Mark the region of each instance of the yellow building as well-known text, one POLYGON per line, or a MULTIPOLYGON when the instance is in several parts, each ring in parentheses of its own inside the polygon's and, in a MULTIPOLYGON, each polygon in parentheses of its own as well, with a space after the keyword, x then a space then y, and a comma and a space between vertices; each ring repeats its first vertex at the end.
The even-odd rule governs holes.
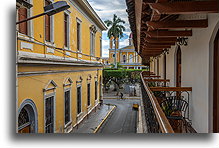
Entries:
MULTIPOLYGON (((36 133, 65 133, 69 132, 81 122, 88 114, 94 110, 102 96, 102 69, 103 69, 101 57, 101 44, 102 32, 106 27, 86 0, 66 0, 70 8, 67 10, 51 16, 43 16, 21 24, 17 26, 17 96, 16 100, 17 104, 17 133, 24 133, 29 132, 36 133)), ((57 1, 58 0, 25 0, 33 6, 29 9, 20 7, 20 5, 17 5, 17 21, 43 13, 43 7, 57 1)))
MULTIPOLYGON (((119 61, 120 65, 121 65, 127 69, 144 69, 147 67, 143 65, 142 64, 142 60, 140 56, 139 56, 135 50, 135 48, 133 44, 132 35, 133 34, 130 34, 129 39, 129 45, 125 47, 121 48, 119 48, 119 42, 117 39, 116 45, 119 49, 116 50, 117 60, 117 64, 119 61)), ((111 43, 112 41, 112 37, 110 40, 109 58, 109 62, 110 64, 114 64, 115 58, 115 48, 113 48, 111 43)))

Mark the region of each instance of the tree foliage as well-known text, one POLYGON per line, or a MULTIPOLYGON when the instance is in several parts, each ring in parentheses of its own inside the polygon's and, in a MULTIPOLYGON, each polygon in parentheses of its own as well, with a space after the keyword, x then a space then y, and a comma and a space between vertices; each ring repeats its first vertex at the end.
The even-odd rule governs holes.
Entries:
POLYGON ((112 82, 116 85, 118 89, 122 89, 122 85, 125 83, 131 83, 133 84, 140 81, 140 74, 142 71, 143 70, 135 69, 104 69, 103 72, 103 78, 104 88, 107 89, 107 84, 111 82, 112 82))
POLYGON ((108 31, 108 34, 107 35, 109 39, 113 36, 115 40, 117 38, 121 38, 123 37, 123 33, 125 30, 125 28, 123 24, 125 24, 125 21, 120 18, 115 14, 114 14, 112 22, 111 20, 108 20, 104 21, 107 27, 110 27, 108 31))

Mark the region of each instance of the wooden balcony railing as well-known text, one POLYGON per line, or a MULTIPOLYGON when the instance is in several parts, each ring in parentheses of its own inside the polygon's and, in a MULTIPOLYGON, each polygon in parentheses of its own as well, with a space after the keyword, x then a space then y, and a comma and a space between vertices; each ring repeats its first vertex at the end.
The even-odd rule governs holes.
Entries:
POLYGON ((147 83, 145 82, 144 77, 141 72, 142 88, 142 95, 144 107, 146 121, 147 127, 148 132, 151 133, 174 133, 174 132, 166 116, 156 98, 153 93, 150 89, 147 83))
POLYGON ((170 80, 168 79, 148 79, 144 77, 144 79, 150 88, 151 87, 165 87, 169 86, 170 80))
MULTIPOLYGON (((190 119, 190 98, 192 90, 192 87, 169 87, 169 84, 170 80, 168 79, 162 79, 158 76, 153 75, 149 75, 152 73, 147 72, 148 73, 144 72, 141 73, 142 83, 142 93, 145 110, 146 120, 149 131, 150 132, 163 132, 161 127, 160 126, 161 124, 158 117, 156 116, 160 115, 156 112, 161 108, 161 111, 165 114, 166 118, 169 122, 170 125, 175 133, 196 133, 195 129, 192 126, 192 122, 190 119)), ((161 114, 163 113, 159 112, 161 114)))

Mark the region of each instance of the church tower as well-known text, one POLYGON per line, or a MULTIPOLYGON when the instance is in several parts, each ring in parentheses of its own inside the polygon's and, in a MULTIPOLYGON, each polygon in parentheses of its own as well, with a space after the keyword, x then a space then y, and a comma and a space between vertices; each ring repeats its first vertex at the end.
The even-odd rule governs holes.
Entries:
POLYGON ((129 46, 133 45, 133 34, 131 33, 129 37, 129 46))
MULTIPOLYGON (((113 39, 115 38, 113 37, 110 38, 110 43, 109 48, 111 49, 115 49, 115 45, 113 39)), ((119 49, 119 38, 117 38, 116 41, 116 49, 119 49)))

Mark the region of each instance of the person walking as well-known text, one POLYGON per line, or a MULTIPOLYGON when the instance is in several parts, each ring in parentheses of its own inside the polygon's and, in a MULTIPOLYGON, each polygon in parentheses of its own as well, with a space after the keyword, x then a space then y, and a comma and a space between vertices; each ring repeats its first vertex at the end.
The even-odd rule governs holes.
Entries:
POLYGON ((121 97, 120 95, 121 99, 123 99, 123 93, 122 92, 120 93, 121 97))

